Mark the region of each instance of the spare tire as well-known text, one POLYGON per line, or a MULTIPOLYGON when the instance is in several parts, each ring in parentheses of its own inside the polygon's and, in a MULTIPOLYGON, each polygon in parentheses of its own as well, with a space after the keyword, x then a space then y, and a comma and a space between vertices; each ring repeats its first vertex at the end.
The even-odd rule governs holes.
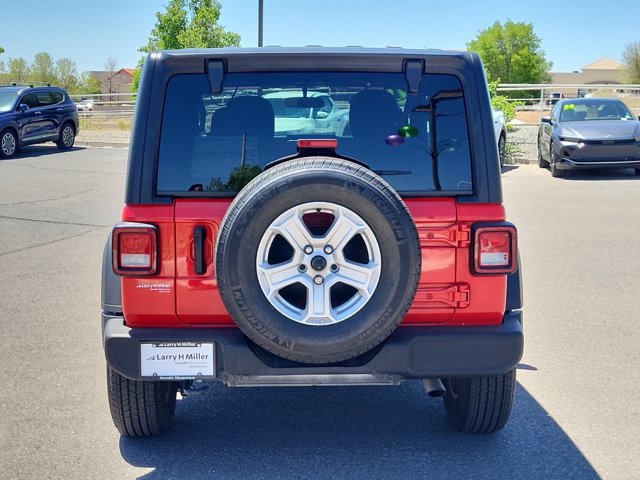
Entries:
POLYGON ((417 230, 406 205, 388 183, 371 171, 352 162, 328 157, 307 157, 286 162, 263 172, 241 191, 230 206, 222 223, 216 249, 216 273, 221 296, 227 309, 241 330, 256 344, 278 356, 295 361, 314 364, 339 362, 363 354, 385 340, 397 327, 412 304, 421 272, 421 253, 417 230))

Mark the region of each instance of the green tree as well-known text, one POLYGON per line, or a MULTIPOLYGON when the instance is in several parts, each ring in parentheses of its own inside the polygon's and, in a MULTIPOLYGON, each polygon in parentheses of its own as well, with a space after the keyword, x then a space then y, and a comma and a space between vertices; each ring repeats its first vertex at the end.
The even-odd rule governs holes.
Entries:
MULTIPOLYGON (((165 11, 156 13, 157 22, 151 32, 148 43, 138 50, 147 53, 158 50, 193 48, 217 48, 240 45, 240 35, 230 31, 218 24, 222 6, 218 0, 170 0, 165 11)), ((144 58, 138 64, 138 71, 134 76, 132 91, 137 91, 140 75, 140 71, 144 58)))
POLYGON ((67 90, 72 90, 78 85, 78 75, 76 65, 74 61, 68 58, 59 58, 56 63, 56 75, 61 87, 67 90))
POLYGON ((101 84, 100 80, 89 72, 83 72, 79 78, 78 86, 74 89, 74 93, 98 94, 101 93, 101 84))
POLYGON ((627 45, 622 56, 627 71, 626 73, 628 82, 634 84, 640 84, 640 42, 634 42, 627 45))
POLYGON ((32 72, 31 76, 34 82, 51 83, 57 83, 55 72, 55 67, 53 59, 47 52, 41 52, 36 54, 32 65, 32 72))
MULTIPOLYGON (((550 81, 550 71, 552 64, 546 59, 545 52, 540 48, 541 39, 534 33, 532 24, 507 20, 504 25, 497 21, 490 27, 479 32, 476 38, 467 43, 468 49, 477 52, 480 56, 491 79, 499 79, 504 83, 544 83, 550 81)), ((514 92, 520 95, 523 93, 514 92)))
POLYGON ((5 52, 4 48, 0 47, 0 54, 3 54, 5 52))
POLYGON ((24 58, 20 57, 18 58, 10 58, 8 61, 8 80, 11 82, 16 82, 20 83, 25 82, 28 80, 31 73, 29 65, 27 61, 24 58))

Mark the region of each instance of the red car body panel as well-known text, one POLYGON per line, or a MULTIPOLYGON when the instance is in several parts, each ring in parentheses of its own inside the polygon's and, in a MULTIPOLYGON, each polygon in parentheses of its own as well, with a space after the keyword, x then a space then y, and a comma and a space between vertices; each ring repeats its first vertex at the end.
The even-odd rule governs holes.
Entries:
MULTIPOLYGON (((126 321, 129 326, 146 327, 227 327, 235 325, 225 308, 219 293, 215 272, 215 242, 219 227, 232 199, 176 199, 173 205, 154 206, 148 205, 124 206, 123 221, 149 223, 158 227, 159 268, 157 275, 149 277, 122 277, 122 299, 126 321), (194 243, 194 231, 196 227, 204 227, 206 231, 205 255, 206 273, 202 275, 195 274, 194 243)), ((423 261, 419 285, 413 304, 402 325, 496 325, 501 323, 505 311, 506 293, 506 275, 478 275, 471 272, 472 225, 478 222, 498 222, 506 220, 503 205, 458 203, 455 198, 407 198, 405 201, 416 223, 421 243, 423 261)))

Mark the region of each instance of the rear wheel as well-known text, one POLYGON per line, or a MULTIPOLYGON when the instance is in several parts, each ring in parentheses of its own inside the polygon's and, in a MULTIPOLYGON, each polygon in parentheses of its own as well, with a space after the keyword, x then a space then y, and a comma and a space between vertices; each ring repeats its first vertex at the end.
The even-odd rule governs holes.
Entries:
POLYGON ((506 137, 504 133, 503 132, 500 136, 498 143, 498 149, 500 161, 500 166, 504 166, 506 162, 506 137))
POLYGON ((56 143, 58 147, 62 150, 68 150, 72 148, 74 144, 75 140, 75 129, 71 123, 67 121, 63 126, 60 132, 59 138, 56 143))
POLYGON ((516 372, 515 368, 502 375, 487 377, 473 377, 449 380, 445 384, 447 391, 444 397, 445 408, 449 420, 457 430, 466 433, 490 433, 495 432, 503 428, 509 418, 512 408, 514 398, 516 381, 516 372))
POLYGON ((635 170, 635 174, 639 176, 640 176, 640 168, 636 169, 635 170))
POLYGON ((18 143, 16 135, 12 130, 8 129, 3 131, 0 135, 0 157, 5 158, 9 158, 15 155, 17 149, 18 143))
POLYGON ((120 433, 127 437, 151 437, 160 435, 169 429, 175 413, 177 386, 177 382, 143 381, 130 380, 107 367, 107 377, 109 404, 113 422, 120 433))

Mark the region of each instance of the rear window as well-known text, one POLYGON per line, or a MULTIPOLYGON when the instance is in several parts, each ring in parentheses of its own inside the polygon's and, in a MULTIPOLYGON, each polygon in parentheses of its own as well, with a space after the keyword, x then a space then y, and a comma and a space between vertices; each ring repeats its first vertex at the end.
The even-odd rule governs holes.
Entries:
POLYGON ((358 160, 383 177, 400 193, 423 195, 439 191, 463 194, 472 192, 471 165, 467 119, 461 84, 455 76, 440 74, 424 74, 418 94, 408 93, 405 75, 401 73, 329 73, 290 72, 227 74, 220 95, 212 95, 207 75, 203 74, 175 75, 169 82, 164 106, 157 183, 158 193, 176 195, 187 192, 202 192, 206 194, 233 195, 273 161, 296 154, 298 139, 337 139, 337 155, 358 160))

